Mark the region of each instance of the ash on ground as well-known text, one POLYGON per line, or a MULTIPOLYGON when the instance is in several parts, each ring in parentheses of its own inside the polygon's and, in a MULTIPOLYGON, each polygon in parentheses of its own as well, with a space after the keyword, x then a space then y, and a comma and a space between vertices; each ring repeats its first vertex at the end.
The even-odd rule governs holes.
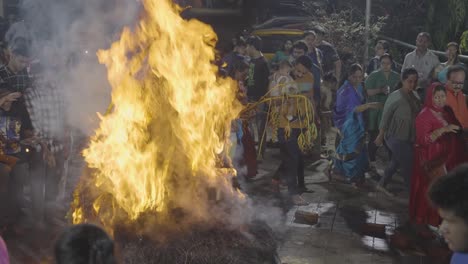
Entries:
POLYGON ((278 263, 277 250, 277 241, 274 236, 273 231, 263 222, 256 221, 246 226, 245 231, 239 229, 235 230, 231 230, 219 226, 211 227, 200 226, 192 228, 190 232, 182 234, 162 242, 155 242, 151 238, 137 237, 130 237, 127 235, 116 235, 115 239, 124 262, 130 264, 150 264, 154 263, 163 264, 221 264, 273 264, 278 263))

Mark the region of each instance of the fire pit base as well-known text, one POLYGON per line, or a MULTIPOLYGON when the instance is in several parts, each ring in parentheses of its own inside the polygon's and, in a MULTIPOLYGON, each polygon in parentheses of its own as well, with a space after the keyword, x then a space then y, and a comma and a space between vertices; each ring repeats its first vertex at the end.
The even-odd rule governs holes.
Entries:
POLYGON ((153 239, 143 237, 139 238, 135 237, 131 238, 116 235, 116 242, 120 251, 121 256, 125 263, 132 264, 150 264, 154 263, 163 264, 180 264, 184 263, 197 264, 218 264, 222 263, 239 264, 274 264, 279 263, 276 251, 277 247, 276 240, 272 231, 266 224, 259 222, 255 222, 246 227, 247 231, 235 230, 231 230, 221 227, 207 227, 199 226, 194 228, 188 233, 168 239, 163 242, 157 242, 153 239))

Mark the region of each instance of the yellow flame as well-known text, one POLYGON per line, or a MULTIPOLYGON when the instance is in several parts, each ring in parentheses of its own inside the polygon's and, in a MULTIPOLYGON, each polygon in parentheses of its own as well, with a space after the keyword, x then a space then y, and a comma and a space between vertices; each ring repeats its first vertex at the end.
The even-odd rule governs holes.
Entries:
MULTIPOLYGON (((112 95, 113 110, 107 115, 101 117, 101 123, 84 155, 89 167, 93 169, 94 183, 100 192, 110 194, 118 207, 124 210, 130 220, 136 220, 142 213, 153 212, 163 216, 170 208, 182 208, 191 213, 192 217, 209 218, 209 206, 205 188, 214 187, 232 199, 243 199, 242 193, 232 190, 228 173, 221 173, 217 168, 219 156, 224 149, 231 122, 240 113, 241 106, 236 99, 236 85, 232 80, 217 78, 217 68, 211 63, 215 58, 214 44, 217 38, 211 27, 196 20, 184 20, 179 16, 180 9, 169 0, 144 0, 143 4, 145 11, 143 18, 135 29, 125 28, 120 40, 114 43, 109 50, 98 51, 99 61, 107 66, 109 83, 113 86, 112 95)), ((100 215, 103 208, 112 206, 107 199, 96 199, 93 205, 95 214, 100 215)), ((73 215, 74 223, 84 221, 82 208, 78 206, 73 215)))

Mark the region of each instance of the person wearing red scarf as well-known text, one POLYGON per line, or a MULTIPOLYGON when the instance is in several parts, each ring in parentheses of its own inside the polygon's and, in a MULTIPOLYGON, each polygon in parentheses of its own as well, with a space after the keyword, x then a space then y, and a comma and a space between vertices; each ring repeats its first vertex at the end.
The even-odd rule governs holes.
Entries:
POLYGON ((428 188, 434 180, 440 177, 444 177, 448 171, 450 171, 467 160, 465 153, 465 147, 461 131, 462 129, 460 122, 456 119, 452 109, 446 103, 447 93, 443 84, 439 83, 433 83, 427 91, 425 105, 423 109, 416 118, 416 136, 415 153, 410 198, 410 219, 412 223, 419 225, 424 225, 439 226, 441 219, 436 210, 431 205, 427 197, 428 188))

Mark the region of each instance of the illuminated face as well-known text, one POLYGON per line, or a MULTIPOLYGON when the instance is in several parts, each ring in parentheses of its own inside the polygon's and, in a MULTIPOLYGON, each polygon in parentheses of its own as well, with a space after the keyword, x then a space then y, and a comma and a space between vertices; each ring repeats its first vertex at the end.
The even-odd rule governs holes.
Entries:
POLYGON ((386 72, 390 72, 392 68, 392 62, 388 57, 384 57, 381 61, 381 63, 380 63, 382 71, 386 72))
POLYGON ((27 57, 20 55, 11 53, 9 65, 14 71, 18 71, 18 72, 23 70, 27 67, 29 63, 29 59, 27 57))
POLYGON ((454 46, 449 46, 447 49, 446 53, 449 60, 455 59, 458 54, 457 48, 454 46))
POLYGON ((243 71, 235 71, 234 75, 234 79, 237 81, 243 81, 245 80, 247 76, 248 71, 247 69, 243 71))
POLYGON ((296 64, 294 68, 294 72, 293 72, 295 77, 297 78, 301 78, 309 72, 309 71, 304 65, 300 64, 296 64))
POLYGON ((450 78, 447 83, 449 87, 456 91, 461 91, 459 90, 463 89, 465 80, 465 73, 462 71, 458 72, 451 73, 450 78))
POLYGON ((403 88, 409 90, 409 91, 413 91, 417 86, 418 79, 418 75, 414 74, 410 75, 409 74, 408 78, 402 81, 403 85, 403 88))
POLYGON ((255 53, 256 50, 254 46, 250 45, 247 45, 245 49, 245 52, 248 56, 253 57, 255 53))
POLYGON ((430 41, 426 36, 422 35, 418 35, 417 39, 416 40, 416 45, 419 50, 426 51, 430 44, 430 41))
POLYGON ((311 48, 315 47, 316 41, 316 36, 315 36, 311 34, 309 35, 307 35, 304 39, 304 40, 309 48, 311 48))
POLYGON ((377 43, 376 47, 375 45, 375 50, 376 56, 380 56, 379 57, 383 55, 385 52, 383 45, 381 43, 377 43))
POLYGON ((237 45, 236 50, 240 55, 245 56, 246 54, 246 46, 238 46, 237 45))
POLYGON ((290 50, 291 49, 293 45, 291 41, 286 41, 284 45, 284 49, 286 50, 290 50))
POLYGON ((468 252, 468 224, 461 217, 457 216, 454 212, 449 210, 439 209, 439 214, 443 220, 440 229, 441 233, 445 239, 450 249, 455 252, 468 252))
POLYGON ((358 70, 348 77, 348 81, 352 84, 351 85, 355 87, 359 85, 363 80, 363 72, 359 70, 358 70))
POLYGON ((433 102, 435 106, 439 108, 443 108, 446 104, 446 93, 443 91, 437 91, 433 96, 433 102))
POLYGON ((296 48, 294 48, 292 54, 293 58, 296 59, 300 57, 301 56, 305 55, 305 50, 296 48))

